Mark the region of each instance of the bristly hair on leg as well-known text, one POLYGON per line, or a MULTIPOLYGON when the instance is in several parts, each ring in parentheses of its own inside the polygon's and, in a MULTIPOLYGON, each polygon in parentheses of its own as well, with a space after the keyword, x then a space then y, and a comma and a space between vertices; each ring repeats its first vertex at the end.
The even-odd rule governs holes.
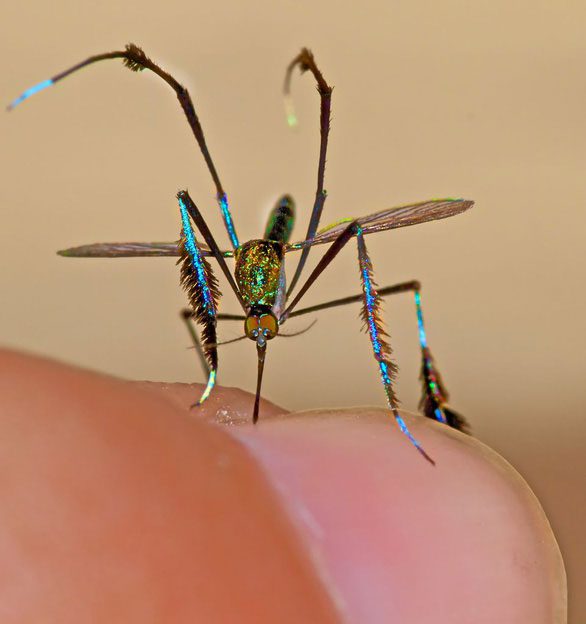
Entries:
POLYGON ((198 282, 198 277, 186 247, 186 239, 182 231, 179 246, 180 257, 177 262, 180 267, 180 282, 188 297, 196 322, 202 326, 201 335, 202 348, 210 369, 216 370, 218 366, 217 347, 216 320, 215 315, 221 294, 217 280, 208 261, 202 256, 205 278, 209 286, 214 314, 210 315, 203 291, 198 282))
POLYGON ((447 425, 465 433, 470 433, 470 428, 469 424, 463 416, 446 405, 449 398, 449 394, 444 384, 440 374, 435 365, 435 361, 428 347, 425 347, 423 354, 423 360, 420 375, 420 379, 422 383, 422 394, 419 404, 419 408, 426 417, 435 420, 439 420, 436 414, 437 410, 441 410, 445 419, 447 425))
POLYGON ((123 59, 123 64, 132 71, 139 72, 145 69, 145 64, 150 63, 150 60, 141 48, 133 43, 128 43, 125 47, 128 56, 123 59))
POLYGON ((375 358, 378 362, 380 374, 387 398, 388 403, 396 422, 403 434, 405 434, 420 454, 429 462, 435 466, 434 460, 427 453, 416 438, 412 434, 398 410, 398 400, 394 391, 393 383, 397 373, 397 366, 390 360, 391 348, 385 337, 389 336, 383 329, 381 317, 382 307, 381 300, 373 280, 373 272, 372 263, 366 249, 362 230, 358 224, 353 226, 356 232, 358 248, 360 275, 363 289, 364 299, 361 315, 370 337, 375 358))
POLYGON ((390 384, 385 383, 385 391, 392 406, 399 406, 399 401, 392 386, 398 373, 398 366, 391 360, 392 349, 387 339, 389 335, 384 328, 382 317, 382 299, 376 290, 377 284, 374 279, 372 263, 365 247, 359 257, 361 279, 364 290, 366 281, 372 287, 370 297, 368 293, 364 299, 360 314, 363 324, 362 329, 366 334, 370 333, 377 361, 386 364, 390 384))
POLYGON ((460 431, 467 434, 471 434, 471 429, 468 422, 462 415, 448 407, 444 405, 442 409, 446 418, 447 424, 451 427, 460 431))

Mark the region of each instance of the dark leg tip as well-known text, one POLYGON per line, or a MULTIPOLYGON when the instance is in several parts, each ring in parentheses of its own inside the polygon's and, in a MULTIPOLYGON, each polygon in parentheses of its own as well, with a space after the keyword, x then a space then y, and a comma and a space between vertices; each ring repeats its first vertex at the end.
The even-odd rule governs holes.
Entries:
POLYGON ((436 463, 420 446, 418 449, 422 456, 433 466, 437 465, 436 464, 436 463))
POLYGON ((442 405, 442 409, 446 417, 447 424, 451 427, 460 431, 467 434, 470 434, 470 426, 466 419, 462 415, 450 408, 442 405))

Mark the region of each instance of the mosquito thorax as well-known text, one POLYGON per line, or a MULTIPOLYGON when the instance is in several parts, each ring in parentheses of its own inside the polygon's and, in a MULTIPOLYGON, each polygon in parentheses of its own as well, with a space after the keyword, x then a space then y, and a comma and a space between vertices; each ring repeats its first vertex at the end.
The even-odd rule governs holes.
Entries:
POLYGON ((256 305, 251 308, 245 320, 244 326, 245 332, 247 337, 257 342, 260 346, 264 346, 265 341, 273 339, 277 334, 279 327, 278 320, 269 307, 264 305, 256 305))
POLYGON ((255 239, 241 245, 235 252, 235 277, 243 299, 246 304, 251 307, 261 305, 271 307, 275 304, 279 290, 281 273, 281 267, 284 253, 283 248, 283 243, 275 241, 260 239, 255 239))

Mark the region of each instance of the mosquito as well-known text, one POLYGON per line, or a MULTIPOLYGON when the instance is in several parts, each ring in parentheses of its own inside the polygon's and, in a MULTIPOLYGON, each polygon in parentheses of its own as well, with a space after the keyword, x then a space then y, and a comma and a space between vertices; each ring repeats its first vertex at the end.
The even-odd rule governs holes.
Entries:
POLYGON ((296 123, 290 92, 293 73, 297 67, 301 73, 309 72, 315 80, 320 99, 320 141, 315 198, 305 239, 295 243, 289 243, 295 219, 295 203, 288 194, 280 198, 270 214, 263 238, 241 243, 238 237, 225 191, 209 151, 201 124, 187 89, 146 55, 140 47, 129 43, 124 50, 94 55, 66 70, 26 90, 7 107, 11 110, 29 97, 88 65, 108 59, 121 59, 126 67, 135 72, 149 70, 166 82, 174 91, 205 161, 215 187, 217 200, 232 249, 221 250, 202 215, 186 189, 177 193, 181 225, 180 239, 176 242, 156 243, 127 242, 90 244, 58 251, 60 255, 71 257, 128 257, 177 256, 180 269, 180 279, 190 305, 182 314, 207 376, 207 384, 195 406, 200 405, 209 397, 216 383, 218 368, 218 345, 217 321, 239 321, 244 323, 244 334, 235 340, 248 338, 255 343, 258 363, 256 390, 252 420, 257 423, 262 380, 268 342, 284 334, 281 329, 288 319, 334 307, 360 302, 363 325, 369 337, 389 408, 400 429, 420 453, 430 462, 434 462, 408 428, 398 410, 399 401, 394 390, 397 367, 391 359, 391 346, 381 318, 382 297, 407 292, 414 294, 420 348, 422 357, 421 376, 423 391, 419 406, 425 416, 461 430, 466 430, 466 421, 446 404, 449 398, 427 343, 421 303, 421 284, 414 280, 377 289, 371 260, 366 247, 365 235, 454 216, 472 207, 473 201, 461 199, 435 199, 383 210, 363 217, 343 219, 318 230, 327 194, 324 185, 326 158, 330 125, 332 87, 327 83, 316 63, 311 51, 305 48, 290 62, 285 73, 284 92, 290 126, 296 123), (298 304, 320 275, 352 238, 356 240, 361 290, 358 294, 299 309, 298 304), (209 260, 214 258, 242 308, 242 314, 219 313, 221 293, 209 260), (310 251, 314 246, 331 244, 300 288, 296 290, 310 251), (292 252, 301 252, 288 288, 285 271, 285 256, 292 252), (228 266, 225 258, 234 258, 235 264, 233 273, 228 266))

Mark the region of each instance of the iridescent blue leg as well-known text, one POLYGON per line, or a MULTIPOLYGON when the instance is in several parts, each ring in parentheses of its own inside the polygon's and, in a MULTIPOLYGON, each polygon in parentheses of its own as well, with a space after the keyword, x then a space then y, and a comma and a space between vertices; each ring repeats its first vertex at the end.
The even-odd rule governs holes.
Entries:
POLYGON ((247 307, 232 274, 229 269, 223 255, 218 246, 203 216, 189 195, 188 191, 182 190, 177 195, 179 202, 185 209, 189 216, 200 232, 224 274, 228 282, 244 311, 246 311, 247 307))
POLYGON ((177 263, 181 265, 181 284, 187 293, 193 312, 193 316, 198 324, 202 326, 201 335, 201 347, 209 370, 207 385, 199 400, 195 405, 200 405, 208 398, 216 382, 218 364, 216 328, 217 320, 217 306, 220 295, 217 285, 217 281, 209 264, 203 256, 198 246, 191 223, 189 211, 184 197, 180 193, 178 197, 182 226, 180 249, 180 257, 177 263))
POLYGON ((381 378, 386 395, 388 404, 400 429, 417 449, 430 463, 434 464, 434 462, 408 428, 398 409, 398 401, 393 388, 393 384, 397 368, 390 360, 391 349, 387 339, 388 335, 382 327, 381 312, 381 299, 376 289, 376 285, 373 278, 373 267, 367 251, 362 230, 357 224, 356 232, 358 251, 358 257, 363 294, 363 306, 361 315, 365 324, 372 344, 374 356, 378 364, 381 378))
POLYGON ((288 317, 292 315, 295 307, 319 276, 337 255, 350 239, 356 236, 357 240, 360 271, 363 292, 361 296, 363 304, 362 317, 367 327, 375 358, 378 363, 381 377, 389 406, 399 427, 421 454, 430 462, 434 463, 411 433, 398 411, 398 402, 393 389, 393 378, 396 372, 396 367, 390 360, 391 351, 390 346, 385 339, 387 335, 383 329, 380 317, 380 299, 373 280, 372 265, 366 249, 363 232, 357 221, 353 221, 343 230, 323 256, 287 308, 281 315, 279 319, 280 324, 286 321, 288 317))
POLYGON ((449 396, 435 363, 427 342, 427 338, 424 326, 421 302, 420 285, 417 281, 414 291, 420 344, 422 356, 421 379, 423 385, 423 391, 419 406, 425 416, 439 421, 464 432, 469 432, 469 426, 466 420, 462 416, 447 405, 449 396))
POLYGON ((141 48, 131 43, 121 50, 95 55, 39 83, 25 91, 8 105, 8 111, 13 109, 31 96, 56 83, 79 70, 91 64, 105 60, 122 59, 126 67, 133 71, 139 72, 147 69, 161 78, 174 90, 195 138, 198 144, 216 188, 216 194, 226 228, 232 245, 235 250, 239 243, 230 211, 226 194, 208 148, 202 127, 191 98, 186 88, 181 85, 174 77, 164 70, 148 57, 141 48))
POLYGON ((421 375, 424 386, 424 392, 421 403, 427 416, 431 416, 440 422, 447 423, 446 417, 443 411, 442 406, 446 399, 441 393, 437 380, 432 357, 427 343, 427 339, 423 319, 420 290, 418 288, 414 291, 418 328, 419 341, 422 355, 422 373, 421 375))
POLYGON ((7 106, 7 110, 9 111, 13 109, 27 99, 33 95, 54 84, 54 79, 46 79, 27 89, 19 96, 15 99, 7 106))
MULTIPOLYGON (((442 383, 429 348, 427 344, 427 340, 423 323, 420 293, 421 285, 417 280, 413 280, 377 289, 379 297, 383 297, 408 292, 413 292, 415 296, 419 334, 422 356, 421 379, 423 383, 423 391, 419 406, 426 417, 443 422, 454 428, 467 432, 469 428, 464 418, 446 405, 449 396, 442 383)), ((293 317, 363 301, 363 293, 338 299, 307 307, 290 313, 289 317, 293 317)), ((236 320, 242 320, 239 315, 236 320)))

